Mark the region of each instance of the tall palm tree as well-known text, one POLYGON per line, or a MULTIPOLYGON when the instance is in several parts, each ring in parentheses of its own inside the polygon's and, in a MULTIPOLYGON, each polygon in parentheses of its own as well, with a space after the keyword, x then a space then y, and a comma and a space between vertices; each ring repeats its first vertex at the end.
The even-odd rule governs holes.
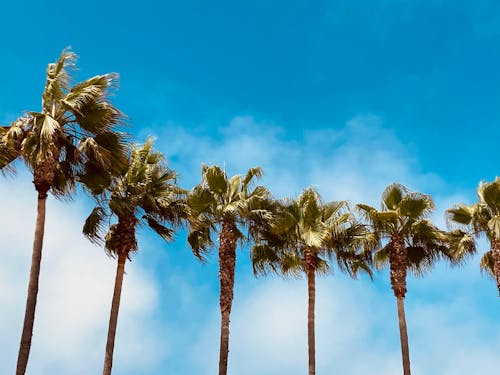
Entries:
POLYGON ((434 208, 434 203, 429 195, 409 191, 406 187, 397 183, 387 186, 382 195, 382 207, 380 211, 370 206, 362 204, 357 205, 360 212, 371 225, 374 233, 380 244, 374 256, 375 267, 381 268, 389 264, 391 285, 397 301, 403 368, 404 375, 410 375, 410 360, 406 320, 404 306, 404 300, 407 290, 407 271, 419 275, 430 269, 437 260, 442 257, 450 258, 447 246, 448 237, 427 219, 434 208))
POLYGON ((454 249, 459 260, 470 254, 474 254, 476 250, 470 238, 473 235, 478 236, 485 235, 491 246, 490 250, 485 252, 480 262, 481 269, 496 279, 498 291, 500 297, 500 177, 498 177, 492 182, 481 182, 477 190, 479 201, 469 206, 462 204, 456 206, 450 209, 446 212, 449 223, 456 223, 466 228, 467 232, 457 231, 465 236, 454 249))
MULTIPOLYGON (((75 67, 76 55, 65 49, 56 63, 48 64, 45 87, 42 96, 42 112, 29 112, 22 118, 0 132, 0 167, 3 171, 12 166, 15 159, 21 158, 33 173, 33 183, 38 194, 37 215, 25 315, 17 365, 16 375, 25 374, 31 345, 44 233, 46 201, 49 191, 56 197, 68 196, 74 189, 76 180, 80 179, 83 183, 90 176, 94 176, 93 181, 99 181, 94 177, 101 171, 114 171, 120 167, 121 156, 123 152, 123 137, 117 130, 117 126, 121 124, 123 116, 109 101, 110 89, 116 86, 117 76, 113 74, 99 75, 73 85, 70 73, 75 67)), ((102 189, 108 181, 104 178, 93 188, 102 189)))
POLYGON ((215 245, 212 238, 214 232, 219 234, 219 271, 221 324, 219 370, 219 375, 227 374, 229 343, 229 325, 233 296, 237 242, 253 235, 256 227, 271 216, 268 206, 269 191, 263 186, 252 187, 253 179, 261 177, 262 171, 258 166, 248 170, 244 177, 237 175, 229 178, 220 167, 202 165, 202 182, 194 187, 188 195, 188 204, 191 210, 190 229, 188 236, 188 241, 194 253, 201 260, 215 245), (242 231, 246 226, 249 235, 245 236, 242 231))
POLYGON ((307 189, 295 200, 286 200, 277 207, 274 221, 260 232, 259 239, 253 247, 251 253, 255 274, 262 274, 272 272, 284 275, 298 276, 306 275, 308 286, 308 375, 315 375, 315 280, 316 274, 326 274, 330 268, 328 261, 334 257, 340 269, 346 272, 354 278, 360 269, 366 271, 371 277, 371 271, 369 266, 371 258, 370 245, 373 241, 373 237, 365 227, 355 221, 353 217, 347 209, 347 202, 342 201, 323 204, 318 193, 312 189, 307 189))
POLYGON ((97 204, 86 221, 82 232, 92 241, 99 244, 103 243, 108 254, 117 258, 117 266, 104 363, 103 375, 111 374, 115 338, 125 264, 132 254, 138 250, 137 242, 135 233, 137 225, 143 224, 147 225, 167 241, 173 239, 174 230, 165 225, 178 226, 187 213, 183 190, 176 186, 176 173, 166 167, 162 154, 153 150, 152 140, 148 140, 145 144, 139 147, 134 147, 131 152, 128 167, 121 175, 111 178, 111 184, 104 192, 97 197, 97 204), (117 218, 117 223, 110 225, 105 237, 106 227, 112 217, 117 218))

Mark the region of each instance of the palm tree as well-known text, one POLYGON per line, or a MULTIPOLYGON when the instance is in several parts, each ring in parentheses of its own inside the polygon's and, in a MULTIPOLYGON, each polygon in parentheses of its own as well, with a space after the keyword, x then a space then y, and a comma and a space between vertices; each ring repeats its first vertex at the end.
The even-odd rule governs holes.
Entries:
POLYGON ((362 224, 357 223, 347 209, 347 202, 342 201, 323 204, 318 193, 312 189, 307 189, 295 200, 286 200, 278 206, 275 220, 261 231, 257 243, 253 246, 251 254, 255 274, 264 274, 272 272, 287 276, 297 276, 306 275, 308 286, 308 375, 315 375, 315 280, 316 274, 325 274, 331 269, 327 260, 335 258, 339 268, 353 277, 361 270, 365 271, 371 276, 370 264, 371 254, 369 250, 372 237, 362 224))
POLYGON ((467 233, 457 230, 459 237, 461 233, 464 237, 460 242, 456 242, 459 246, 454 247, 455 253, 458 258, 462 259, 468 255, 474 254, 476 250, 471 237, 485 235, 489 241, 491 246, 490 250, 485 252, 480 262, 480 266, 482 270, 496 279, 498 291, 500 297, 500 177, 498 177, 492 182, 481 182, 477 190, 479 201, 469 206, 462 204, 456 206, 450 209, 446 212, 449 223, 455 223, 467 228, 467 233))
POLYGON ((130 154, 128 167, 124 173, 111 179, 111 183, 107 190, 97 197, 97 204, 86 221, 82 232, 93 242, 99 244, 103 243, 108 254, 117 258, 117 266, 105 355, 103 375, 111 374, 114 344, 125 264, 132 254, 138 250, 137 242, 135 233, 137 225, 143 224, 147 225, 167 241, 172 240, 174 231, 165 225, 179 226, 187 214, 183 190, 176 186, 176 173, 166 167, 162 154, 153 150, 152 140, 148 140, 145 144, 139 147, 134 147, 130 154), (117 223, 110 225, 106 235, 105 226, 113 216, 117 218, 117 223))
POLYGON ((75 67, 76 55, 65 49, 56 63, 48 64, 45 88, 42 95, 42 112, 29 112, 22 118, 0 132, 0 169, 7 170, 15 159, 22 158, 33 174, 33 182, 38 195, 37 216, 24 322, 20 345, 16 375, 25 374, 31 345, 44 233, 46 200, 49 191, 56 197, 69 196, 74 189, 77 178, 84 182, 92 175, 96 184, 93 189, 104 189, 107 178, 96 179, 97 174, 104 171, 113 172, 120 168, 123 151, 123 136, 115 130, 124 117, 109 101, 110 90, 116 85, 117 76, 113 74, 98 75, 72 86, 70 71, 75 67))
POLYGON ((404 375, 410 375, 410 362, 407 329, 404 305, 404 300, 407 290, 407 284, 406 279, 408 270, 416 275, 420 275, 431 268, 440 257, 450 258, 447 246, 448 237, 427 219, 434 208, 434 203, 429 195, 409 191, 406 187, 397 183, 387 186, 382 195, 382 207, 380 211, 370 206, 362 204, 357 205, 360 212, 371 225, 374 233, 380 244, 374 256, 374 263, 377 268, 381 268, 389 264, 391 285, 397 301, 402 358, 404 375))
POLYGON ((219 375, 227 374, 229 343, 229 324, 233 295, 237 241, 246 239, 241 229, 248 228, 249 237, 255 233, 255 228, 271 216, 268 206, 269 191, 262 186, 251 187, 254 178, 261 178, 262 170, 258 167, 250 168, 244 177, 238 175, 228 178, 225 172, 220 167, 202 165, 202 182, 194 187, 188 195, 188 204, 191 210, 190 229, 188 236, 188 241, 195 255, 201 260, 215 245, 212 239, 213 232, 219 233, 219 271, 221 324, 219 370, 219 375))

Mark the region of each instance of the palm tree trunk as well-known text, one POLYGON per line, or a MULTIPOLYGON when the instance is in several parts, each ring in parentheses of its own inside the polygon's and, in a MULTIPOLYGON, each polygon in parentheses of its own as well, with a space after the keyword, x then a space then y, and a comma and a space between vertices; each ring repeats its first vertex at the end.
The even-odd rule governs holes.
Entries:
POLYGON ((410 375, 410 368, 409 349, 407 329, 404 307, 404 300, 407 289, 406 283, 407 267, 407 259, 406 250, 401 240, 396 235, 392 239, 393 245, 389 255, 391 285, 397 300, 400 337, 402 355, 403 369, 403 375, 410 375))
POLYGON ((403 367, 403 375, 410 375, 410 367, 409 350, 407 329, 404 306, 404 297, 397 297, 397 303, 399 324, 400 338, 402 355, 403 367))
POLYGON ((24 375, 26 371, 31 345, 37 299, 39 278, 43 243, 46 209, 46 203, 47 193, 38 192, 37 215, 33 247, 32 258, 28 290, 23 327, 21 338, 17 364, 16 375, 24 375))
POLYGON ((219 367, 219 375, 227 375, 229 347, 229 331, 230 315, 233 298, 234 280, 236 256, 236 228, 234 222, 230 220, 223 220, 220 236, 219 259, 220 300, 221 320, 220 350, 219 367))
POLYGON ((103 375, 110 375, 112 367, 115 337, 119 310, 122 286, 125 264, 127 257, 126 252, 121 252, 118 258, 115 282, 114 291, 110 316, 107 340, 103 371, 103 375))
POLYGON ((308 361, 308 375, 315 375, 315 271, 313 268, 309 267, 307 274, 308 288, 308 361))

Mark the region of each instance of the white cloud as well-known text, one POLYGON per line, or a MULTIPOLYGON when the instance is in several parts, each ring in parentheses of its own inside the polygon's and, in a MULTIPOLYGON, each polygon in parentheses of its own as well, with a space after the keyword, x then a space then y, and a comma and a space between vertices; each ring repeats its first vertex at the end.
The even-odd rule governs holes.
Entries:
POLYGON ((270 122, 260 122, 251 117, 235 117, 228 126, 220 128, 216 133, 209 136, 199 129, 188 130, 171 124, 160 139, 159 146, 172 161, 172 166, 181 171, 181 177, 188 187, 198 182, 201 163, 225 165, 229 173, 243 173, 249 168, 256 165, 263 167, 265 175, 263 182, 270 186, 276 197, 297 195, 305 187, 312 186, 317 187, 325 199, 348 199, 355 203, 363 201, 378 205, 379 197, 385 186, 396 180, 414 189, 435 190, 441 188, 444 184, 438 176, 420 171, 417 159, 409 153, 406 146, 399 141, 391 131, 383 127, 380 117, 367 115, 354 118, 339 130, 304 130, 302 139, 288 139, 284 128, 270 122))

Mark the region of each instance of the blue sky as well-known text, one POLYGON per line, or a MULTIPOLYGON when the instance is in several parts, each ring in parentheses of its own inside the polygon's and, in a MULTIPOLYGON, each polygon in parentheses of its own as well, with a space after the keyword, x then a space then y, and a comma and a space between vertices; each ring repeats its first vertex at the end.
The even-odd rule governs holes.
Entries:
MULTIPOLYGON (((277 197, 297 195, 303 188, 314 185, 327 200, 347 199, 376 205, 384 186, 396 180, 434 197, 437 207, 434 220, 444 228, 443 210, 457 202, 473 202, 478 181, 494 179, 498 172, 498 146, 500 109, 500 5, 493 1, 474 2, 436 0, 330 1, 145 1, 129 5, 119 2, 5 2, 0 5, 1 52, 0 71, 4 95, 0 96, 0 123, 7 124, 26 110, 39 110, 45 67, 69 44, 80 57, 77 79, 112 71, 120 73, 120 86, 114 101, 129 117, 130 131, 140 140, 155 134, 158 146, 181 176, 181 183, 189 189, 199 180, 200 162, 226 164, 229 173, 242 173, 251 166, 261 165, 265 172, 264 181, 277 197)), ((218 331, 217 267, 215 258, 200 266, 188 251, 184 233, 178 234, 176 243, 166 245, 144 229, 140 234, 141 252, 129 263, 118 330, 115 367, 119 374, 213 374, 217 361, 218 331)), ((50 202, 41 280, 41 288, 30 368, 31 374, 89 374, 100 369, 113 280, 114 262, 80 236, 81 223, 92 202, 82 197, 69 204, 50 202)), ((500 331, 495 283, 480 275, 476 258, 459 270, 440 264, 425 279, 410 278, 407 308, 414 374, 493 374, 499 365, 500 331)), ((374 283, 364 278, 354 282, 337 273, 318 284, 318 374, 400 374, 400 364, 395 302, 389 287, 387 271, 378 273, 374 283)), ((239 252, 232 326, 230 366, 231 374, 303 374, 306 368, 306 290, 304 281, 253 278, 246 251, 239 252)), ((21 323, 29 261, 35 206, 35 196, 28 176, 23 173, 0 182, 0 192, 15 192, 15 199, 3 203, 0 232, 7 242, 0 250, 0 298, 13 302, 0 308, 0 373, 12 371, 21 323), (16 211, 16 221, 4 213, 16 211)))

